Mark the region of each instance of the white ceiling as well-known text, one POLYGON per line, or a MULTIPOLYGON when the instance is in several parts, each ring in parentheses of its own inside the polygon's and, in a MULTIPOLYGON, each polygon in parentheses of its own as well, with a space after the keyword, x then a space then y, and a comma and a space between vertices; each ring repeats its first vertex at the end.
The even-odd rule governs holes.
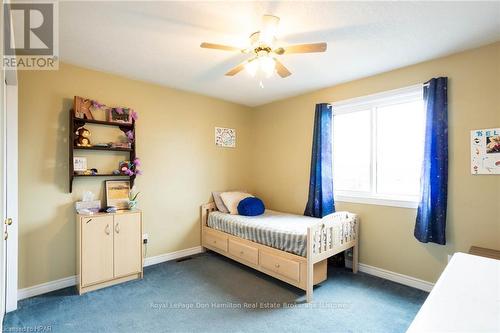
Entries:
POLYGON ((306 92, 401 67, 500 40, 500 2, 223 2, 60 2, 60 54, 63 61, 128 77, 195 92, 250 106, 258 105, 306 92), (202 41, 246 46, 248 34, 258 29, 262 14, 273 14, 281 17, 279 37, 283 44, 328 41, 327 53, 283 55, 280 59, 294 74, 284 80, 276 76, 264 81, 264 88, 260 87, 256 79, 243 72, 234 77, 223 76, 226 71, 245 59, 246 55, 199 48, 202 41))

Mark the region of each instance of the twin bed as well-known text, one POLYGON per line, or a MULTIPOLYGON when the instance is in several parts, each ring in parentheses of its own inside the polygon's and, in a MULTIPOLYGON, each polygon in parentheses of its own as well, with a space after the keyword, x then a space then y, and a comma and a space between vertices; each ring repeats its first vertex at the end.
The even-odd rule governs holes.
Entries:
POLYGON ((263 215, 250 217, 224 213, 217 211, 216 205, 212 202, 201 206, 201 226, 202 246, 297 287, 306 291, 307 302, 312 302, 313 286, 325 280, 327 276, 327 258, 348 249, 353 248, 353 272, 357 273, 358 263, 358 237, 359 223, 357 215, 347 212, 338 212, 327 216, 322 219, 282 213, 267 209, 263 215))

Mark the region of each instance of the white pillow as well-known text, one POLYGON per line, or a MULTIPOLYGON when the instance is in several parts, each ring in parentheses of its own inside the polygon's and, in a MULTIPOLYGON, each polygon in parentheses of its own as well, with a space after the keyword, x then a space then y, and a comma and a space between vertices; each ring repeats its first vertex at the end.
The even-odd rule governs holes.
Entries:
POLYGON ((222 200, 221 195, 222 192, 216 191, 218 192, 212 192, 214 202, 218 210, 219 211, 225 213, 229 213, 229 211, 222 200))
POLYGON ((253 197, 253 195, 243 192, 224 192, 220 194, 222 201, 229 211, 229 213, 233 215, 237 215, 239 213, 238 212, 237 208, 240 201, 248 197, 253 197))

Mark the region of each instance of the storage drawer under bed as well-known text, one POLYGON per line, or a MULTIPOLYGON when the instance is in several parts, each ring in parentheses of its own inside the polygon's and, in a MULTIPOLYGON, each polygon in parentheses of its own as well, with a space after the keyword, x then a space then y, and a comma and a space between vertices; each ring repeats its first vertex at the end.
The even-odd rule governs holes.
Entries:
POLYGON ((293 261, 282 257, 280 257, 264 251, 260 251, 260 263, 261 267, 295 281, 299 281, 300 277, 300 265, 297 261, 293 261))
POLYGON ((230 239, 229 242, 229 253, 232 255, 248 262, 255 265, 258 265, 258 258, 259 250, 256 248, 234 240, 230 239))
POLYGON ((205 244, 216 248, 223 251, 227 252, 228 250, 228 238, 223 236, 220 236, 214 233, 209 232, 205 232, 205 244))

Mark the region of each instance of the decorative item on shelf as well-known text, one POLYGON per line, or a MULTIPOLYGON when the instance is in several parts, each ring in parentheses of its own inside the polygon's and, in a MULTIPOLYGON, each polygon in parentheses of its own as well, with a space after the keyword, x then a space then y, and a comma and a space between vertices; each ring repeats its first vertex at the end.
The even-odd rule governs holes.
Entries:
POLYGON ((91 136, 91 132, 87 129, 83 127, 79 127, 75 133, 77 137, 75 140, 75 146, 82 147, 91 147, 90 141, 89 137, 91 136))
POLYGON ((493 128, 491 129, 475 130, 471 131, 471 174, 500 174, 500 128, 493 128))
POLYGON ((215 127, 215 142, 216 146, 218 146, 228 148, 235 148, 236 146, 236 130, 234 129, 218 127, 215 127))
POLYGON ((107 112, 107 120, 110 122, 123 123, 128 124, 132 123, 133 119, 135 122, 138 118, 137 114, 133 109, 124 107, 112 107, 114 108, 109 108, 107 112))
POLYGON ((92 145, 95 147, 107 148, 111 147, 111 144, 110 143, 97 143, 92 145))
POLYGON ((95 176, 99 175, 98 174, 98 170, 95 168, 91 168, 93 169, 88 169, 77 171, 76 169, 74 172, 75 175, 95 176))
POLYGON ((113 206, 120 210, 128 209, 130 188, 130 181, 126 180, 109 180, 105 182, 105 186, 106 206, 113 206))
POLYGON ((84 195, 83 196, 82 201, 77 201, 75 204, 76 211, 80 214, 91 214, 99 212, 101 208, 101 201, 99 200, 95 200, 95 196, 92 192, 88 191, 87 191, 82 194, 84 195))
POLYGON ((74 114, 76 118, 87 119, 93 120, 94 118, 90 109, 91 108, 93 104, 91 100, 77 96, 74 96, 74 114))
POLYGON ((130 149, 132 146, 130 142, 112 142, 108 145, 113 148, 125 148, 130 149))
POLYGON ((137 191, 135 186, 133 186, 129 193, 129 205, 128 203, 129 210, 135 210, 137 209, 137 205, 138 203, 137 198, 140 193, 141 192, 137 191))
POLYGON ((129 142, 134 142, 135 138, 135 135, 134 130, 130 130, 125 133, 129 142))
POLYGON ((73 157, 73 168, 75 172, 79 172, 87 170, 87 158, 85 157, 73 157))
POLYGON ((140 175, 143 173, 142 172, 139 168, 141 164, 140 160, 139 158, 135 158, 132 162, 130 161, 121 161, 119 164, 119 169, 114 171, 113 173, 116 174, 115 171, 119 171, 119 174, 130 176, 136 175, 140 175))

